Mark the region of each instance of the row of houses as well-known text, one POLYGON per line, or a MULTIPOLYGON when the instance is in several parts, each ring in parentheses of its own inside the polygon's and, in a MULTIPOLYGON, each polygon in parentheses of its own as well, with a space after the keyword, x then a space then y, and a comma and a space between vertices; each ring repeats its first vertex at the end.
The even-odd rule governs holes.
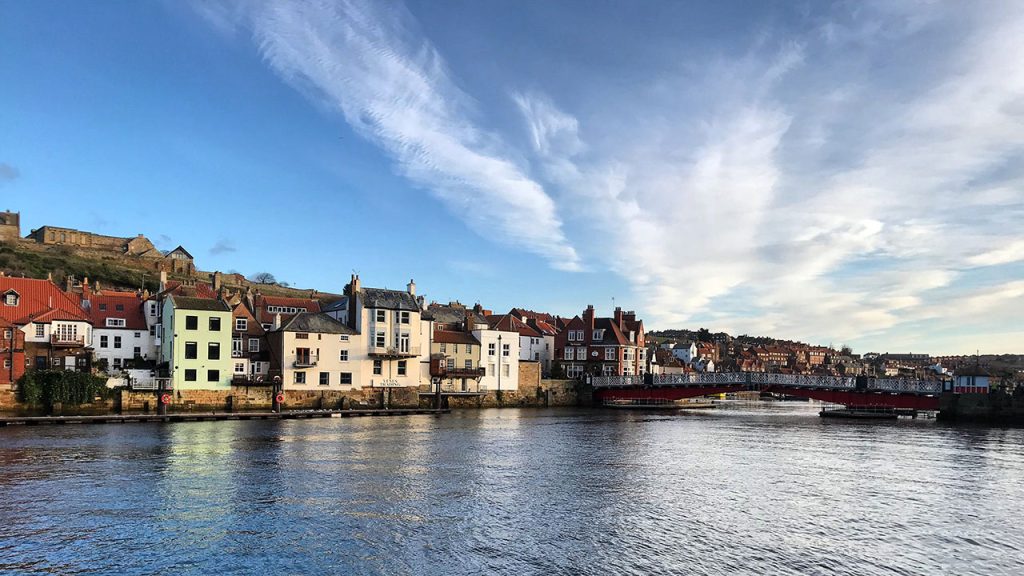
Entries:
POLYGON ((234 386, 278 385, 285 390, 353 389, 367 387, 428 387, 458 394, 517 389, 523 364, 538 374, 562 376, 641 374, 648 370, 643 325, 634 313, 616 309, 612 317, 598 318, 592 305, 572 319, 516 308, 500 315, 477 306, 427 304, 411 280, 403 291, 362 286, 359 276, 353 274, 340 299, 330 300, 263 295, 251 288, 233 291, 222 285, 219 272, 208 281, 169 281, 163 273, 157 293, 103 289, 86 281, 59 288, 54 281, 0 276, 3 372, 0 384, 14 384, 26 370, 56 368, 108 374, 111 384, 143 389, 224 390, 234 386))

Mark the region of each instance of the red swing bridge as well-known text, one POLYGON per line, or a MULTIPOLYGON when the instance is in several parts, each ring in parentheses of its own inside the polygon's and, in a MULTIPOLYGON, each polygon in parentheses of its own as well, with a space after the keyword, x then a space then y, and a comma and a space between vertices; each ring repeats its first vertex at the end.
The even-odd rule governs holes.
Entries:
POLYGON ((625 401, 656 403, 739 391, 761 391, 811 399, 842 405, 852 409, 886 409, 915 411, 939 411, 939 397, 943 390, 943 382, 917 379, 799 375, 752 372, 725 373, 651 374, 619 376, 591 376, 589 381, 593 388, 593 398, 598 404, 625 401))

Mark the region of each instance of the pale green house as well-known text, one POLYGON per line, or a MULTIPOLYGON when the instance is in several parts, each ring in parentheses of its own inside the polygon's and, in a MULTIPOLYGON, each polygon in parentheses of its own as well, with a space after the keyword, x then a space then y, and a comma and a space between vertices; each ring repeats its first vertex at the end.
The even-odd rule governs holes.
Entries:
POLYGON ((167 362, 173 390, 221 390, 230 389, 232 374, 231 343, 232 320, 231 310, 227 304, 219 300, 171 295, 164 300, 162 312, 163 337, 161 343, 161 358, 167 362))

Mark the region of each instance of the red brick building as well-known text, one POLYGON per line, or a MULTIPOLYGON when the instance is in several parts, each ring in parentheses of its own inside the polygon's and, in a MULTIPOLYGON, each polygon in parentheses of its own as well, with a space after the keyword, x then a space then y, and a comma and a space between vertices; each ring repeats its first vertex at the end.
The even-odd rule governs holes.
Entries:
POLYGON ((566 322, 564 327, 555 338, 555 361, 560 366, 567 377, 574 378, 584 375, 633 375, 644 374, 646 367, 645 335, 642 321, 636 319, 635 311, 623 312, 621 308, 616 308, 613 317, 597 318, 593 306, 588 306, 582 316, 577 316, 566 322))

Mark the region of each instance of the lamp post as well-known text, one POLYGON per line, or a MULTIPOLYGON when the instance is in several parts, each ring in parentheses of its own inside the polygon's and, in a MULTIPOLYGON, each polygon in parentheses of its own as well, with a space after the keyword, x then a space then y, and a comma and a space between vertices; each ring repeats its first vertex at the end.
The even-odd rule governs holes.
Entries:
POLYGON ((498 385, 496 397, 499 404, 500 405, 502 401, 502 392, 501 385, 502 365, 503 352, 502 343, 502 337, 500 333, 497 338, 498 346, 498 360, 497 364, 498 372, 498 385))
POLYGON ((281 404, 278 398, 280 393, 281 385, 281 378, 279 375, 275 375, 273 379, 272 394, 272 411, 277 413, 281 413, 281 404))

